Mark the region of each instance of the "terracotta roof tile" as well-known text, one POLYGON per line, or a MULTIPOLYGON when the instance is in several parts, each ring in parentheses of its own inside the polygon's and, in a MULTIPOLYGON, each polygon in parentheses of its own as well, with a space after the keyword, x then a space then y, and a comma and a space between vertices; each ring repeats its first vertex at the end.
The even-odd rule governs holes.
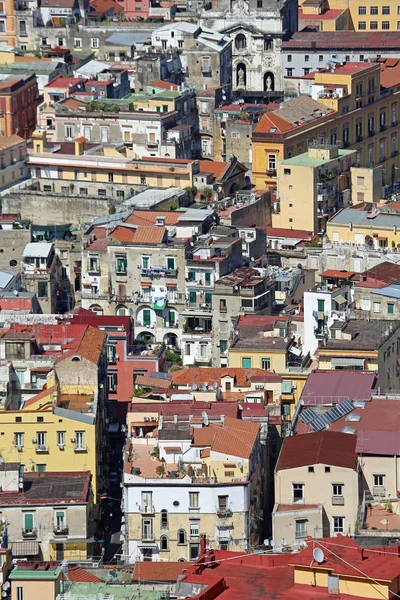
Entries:
POLYGON ((143 226, 137 228, 134 236, 132 241, 136 244, 150 244, 148 245, 160 244, 163 242, 166 232, 166 227, 160 227, 156 226, 152 227, 151 226, 147 227, 143 226))
MULTIPOLYGON (((43 399, 49 398, 49 402, 53 394, 57 396, 58 389, 57 385, 55 385, 49 388, 46 387, 40 392, 34 396, 28 399, 24 402, 23 409, 27 409, 26 408, 31 406, 40 400, 43 399)), ((47 402, 46 405, 48 404, 47 402)))
POLYGON ((148 84, 149 86, 163 89, 168 90, 169 90, 179 91, 179 86, 173 83, 166 81, 158 80, 156 80, 148 84))
POLYGON ((215 179, 220 179, 224 175, 225 171, 229 168, 230 164, 229 162, 213 161, 203 160, 199 160, 200 173, 212 173, 215 179))
POLYGON ((68 581, 75 583, 100 583, 103 581, 93 574, 88 571, 77 566, 73 566, 68 568, 68 581))
POLYGON ((106 337, 106 333, 96 327, 88 326, 83 339, 77 351, 77 353, 91 362, 95 364, 98 364, 103 347, 106 337))
POLYGON ((236 387, 251 387, 252 376, 261 376, 266 378, 265 381, 273 383, 282 381, 281 377, 262 369, 252 368, 234 368, 230 367, 220 368, 201 367, 201 368, 188 367, 171 373, 172 379, 172 385, 179 386, 189 386, 194 384, 201 385, 207 381, 211 387, 215 381, 219 386, 223 377, 229 376, 234 378, 236 387))
POLYGON ((222 428, 212 426, 216 433, 212 444, 211 451, 233 456, 237 456, 241 458, 249 458, 253 449, 255 443, 260 430, 260 424, 227 417, 222 428))
POLYGON ((130 228, 121 226, 117 226, 112 232, 109 236, 121 242, 125 242, 129 243, 132 242, 136 231, 134 228, 130 228))
POLYGON ((356 464, 356 443, 357 439, 355 435, 331 431, 322 431, 320 432, 286 437, 278 461, 277 470, 285 470, 309 465, 322 464, 354 469, 356 464))
POLYGON ((169 388, 171 384, 171 380, 166 378, 153 377, 146 375, 138 375, 135 379, 135 384, 148 387, 165 388, 169 388))
POLYGON ((136 561, 133 576, 133 581, 137 581, 139 580, 147 582, 175 582, 177 578, 185 568, 185 563, 179 562, 163 562, 159 561, 153 562, 142 562, 136 561))
POLYGON ((193 427, 193 439, 192 446, 198 446, 202 447, 207 446, 211 446, 216 435, 216 431, 214 427, 193 427))
POLYGON ((15 134, 14 134, 10 136, 0 136, 0 150, 4 150, 12 147, 18 144, 24 143, 27 141, 15 134))
POLYGON ((182 212, 178 211, 158 211, 134 210, 130 216, 124 221, 129 224, 148 225, 155 225, 157 218, 161 216, 165 218, 165 225, 175 225, 179 222, 179 218, 182 216, 182 212), (139 220, 142 221, 140 224, 139 220))

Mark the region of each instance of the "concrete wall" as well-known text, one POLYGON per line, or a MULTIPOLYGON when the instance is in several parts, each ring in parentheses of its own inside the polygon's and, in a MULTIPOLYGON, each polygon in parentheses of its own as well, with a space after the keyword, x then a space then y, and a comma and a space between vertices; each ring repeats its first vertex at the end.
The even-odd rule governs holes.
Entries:
MULTIPOLYGON (((16 271, 19 269, 23 251, 27 243, 31 242, 31 233, 30 229, 16 229, 6 230, 2 229, 0 236, 0 269, 15 269, 16 271), (17 261, 16 266, 14 261, 17 261)), ((2 213, 13 213, 19 212, 15 203, 10 203, 5 209, 3 202, 4 199, 1 199, 1 203, 2 213)))
POLYGON ((269 193, 267 191, 260 199, 253 203, 245 205, 239 208, 230 214, 230 222, 225 224, 236 227, 245 226, 271 226, 271 210, 269 193))

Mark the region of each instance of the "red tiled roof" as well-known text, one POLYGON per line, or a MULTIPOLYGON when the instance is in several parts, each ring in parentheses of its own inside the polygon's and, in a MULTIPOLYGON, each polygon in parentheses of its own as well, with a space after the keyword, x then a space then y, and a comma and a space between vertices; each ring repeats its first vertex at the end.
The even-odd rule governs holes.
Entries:
POLYGON ((60 75, 48 83, 43 87, 48 88, 53 88, 51 87, 61 88, 67 88, 72 87, 78 84, 79 83, 85 83, 85 79, 81 78, 67 78, 60 75))
POLYGON ((133 581, 156 582, 175 582, 185 568, 185 563, 179 562, 163 562, 159 561, 151 562, 144 562, 136 561, 133 573, 133 581))
POLYGON ((179 211, 163 211, 141 210, 134 210, 130 216, 125 220, 126 223, 131 224, 136 224, 138 218, 144 222, 139 224, 155 224, 157 220, 157 217, 165 217, 165 222, 164 220, 166 226, 172 225, 176 225, 183 213, 179 211))
POLYGON ((283 41, 282 45, 284 49, 297 48, 306 48, 310 50, 314 47, 317 49, 334 49, 338 52, 345 49, 363 49, 368 48, 372 51, 375 49, 380 52, 384 49, 387 50, 400 48, 400 32, 395 31, 391 31, 389 37, 386 31, 367 32, 359 31, 346 31, 303 31, 294 33, 289 40, 283 41))
POLYGON ((154 87, 162 89, 169 90, 179 91, 179 86, 173 83, 165 81, 160 80, 156 80, 148 84, 150 87, 154 87))
POLYGON ((313 237, 313 233, 307 231, 295 229, 278 228, 268 227, 257 227, 257 229, 261 229, 261 228, 266 230, 267 237, 278 237, 300 239, 309 239, 313 237))
POLYGON ((190 386, 194 384, 202 385, 206 380, 210 386, 215 382, 221 385, 221 379, 227 376, 234 378, 236 387, 251 387, 252 376, 263 376, 264 381, 273 383, 282 381, 281 377, 262 369, 252 368, 231 368, 233 367, 217 368, 207 367, 201 368, 188 367, 171 373, 172 379, 172 385, 177 386, 190 386))
POLYGON ((277 512, 297 511, 301 511, 309 509, 314 509, 318 508, 318 504, 278 504, 277 512))
POLYGON ((199 160, 200 173, 212 173, 215 179, 220 179, 225 173, 228 168, 229 168, 230 164, 229 162, 199 160))
POLYGON ((142 226, 137 228, 134 236, 132 241, 136 244, 146 244, 153 245, 162 243, 166 232, 166 228, 157 226, 151 227, 142 226))
POLYGON ((89 4, 91 11, 87 13, 87 16, 94 16, 94 13, 99 14, 104 14, 112 8, 114 9, 114 15, 121 12, 125 9, 121 6, 113 0, 90 0, 89 4))
POLYGON ((372 394, 373 394, 377 384, 377 376, 372 372, 337 370, 327 371, 323 370, 319 370, 311 373, 308 378, 301 395, 301 399, 306 405, 310 406, 322 404, 330 405, 347 399, 354 400, 370 400, 372 394))
POLYGON ((381 71, 380 83, 383 88, 389 88, 400 84, 400 66, 396 66, 396 67, 388 69, 381 71))
POLYGON ((257 133, 283 133, 293 128, 292 124, 286 121, 277 115, 273 113, 265 113, 255 127, 254 132, 257 133))
POLYGON ((321 278, 322 277, 328 278, 349 279, 355 276, 355 272, 350 272, 345 270, 329 269, 320 273, 321 278))
MULTIPOLYGON (((32 397, 28 399, 24 402, 24 407, 25 409, 30 406, 36 403, 40 400, 45 398, 49 399, 49 396, 50 398, 52 394, 57 394, 58 389, 57 385, 55 385, 49 388, 45 387, 42 391, 32 397)), ((46 402, 46 408, 49 408, 48 404, 46 402)))
POLYGON ((93 574, 88 571, 77 566, 73 566, 68 568, 68 576, 67 580, 73 583, 100 583, 103 581, 93 574))
POLYGON ((90 242, 88 246, 86 246, 85 250, 99 251, 103 251, 107 249, 107 230, 103 227, 94 227, 90 233, 90 237, 93 241, 90 242))
MULTIPOLYGON (((400 279, 400 265, 391 263, 387 261, 380 263, 366 271, 362 273, 362 277, 366 276, 368 279, 375 280, 382 282, 386 284, 390 284, 395 282, 400 279)), ((361 281, 359 285, 361 286, 366 282, 361 281)))
POLYGON ((227 417, 222 428, 209 424, 215 431, 215 436, 213 440, 211 448, 213 452, 244 458, 249 458, 253 449, 255 443, 260 430, 260 424, 227 417))
POLYGON ((298 17, 299 21, 303 21, 316 20, 314 21, 323 20, 335 20, 347 9, 331 9, 327 10, 320 14, 312 13, 314 14, 303 14, 302 10, 300 7, 298 10, 298 17))
POLYGON ((129 243, 132 242, 136 231, 134 228, 130 228, 121 226, 117 226, 112 232, 109 236, 121 242, 125 242, 129 243))
POLYGON ((279 458, 277 466, 277 471, 317 464, 323 464, 352 469, 355 468, 357 456, 356 453, 356 436, 336 431, 322 431, 305 435, 296 435, 285 438, 279 458))

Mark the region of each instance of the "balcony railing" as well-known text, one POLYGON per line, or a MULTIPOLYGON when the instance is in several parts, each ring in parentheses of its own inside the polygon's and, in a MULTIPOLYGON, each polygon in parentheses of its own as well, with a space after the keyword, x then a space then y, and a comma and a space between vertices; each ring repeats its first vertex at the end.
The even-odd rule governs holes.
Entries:
POLYGON ((342 496, 332 496, 332 505, 340 506, 344 506, 345 502, 344 501, 344 497, 342 496))
POLYGON ((69 531, 69 529, 67 525, 62 525, 64 526, 54 526, 53 531, 55 535, 68 535, 69 531))
POLYGON ((220 518, 225 518, 230 517, 232 516, 232 512, 231 508, 227 507, 221 507, 217 506, 216 511, 217 516, 220 518))
POLYGON ((141 537, 142 541, 153 541, 155 540, 155 536, 153 532, 148 532, 144 531, 143 533, 142 531, 142 535, 141 537))
POLYGON ((373 491, 372 489, 373 496, 380 497, 385 497, 386 493, 385 487, 383 486, 373 486, 373 491))
POLYGON ((141 505, 140 510, 141 514, 153 514, 155 513, 155 509, 154 505, 150 505, 144 504, 145 505, 141 505))
POLYGON ((38 453, 47 453, 48 451, 48 446, 45 444, 39 444, 35 446, 35 451, 38 453))
POLYGON ((147 268, 141 268, 139 273, 143 276, 152 278, 153 277, 173 277, 171 278, 177 277, 178 269, 173 269, 153 267, 147 268))
POLYGON ((22 537, 26 539, 27 538, 31 538, 29 539, 36 538, 37 536, 37 528, 27 529, 22 528, 22 537))

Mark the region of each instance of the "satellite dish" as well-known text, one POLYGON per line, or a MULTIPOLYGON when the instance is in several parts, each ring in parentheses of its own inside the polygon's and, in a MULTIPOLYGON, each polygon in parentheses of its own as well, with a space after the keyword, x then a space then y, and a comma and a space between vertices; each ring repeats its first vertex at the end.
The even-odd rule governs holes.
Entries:
POLYGON ((2 598, 6 598, 8 595, 7 591, 2 591, 2 598))
POLYGON ((325 561, 325 556, 321 548, 317 547, 313 549, 313 560, 321 564, 325 561))
POLYGON ((10 589, 10 583, 11 582, 7 581, 3 584, 3 587, 2 585, 3 590, 7 590, 10 589))
POLYGON ((240 461, 237 466, 238 466, 239 469, 243 469, 243 465, 240 461))
POLYGON ((265 546, 269 546, 269 540, 267 539, 266 538, 263 542, 263 543, 265 546))
POLYGON ((23 477, 19 477, 19 482, 23 482, 24 481, 23 477))
POLYGON ((271 539, 269 543, 271 547, 274 547, 275 546, 275 542, 274 539, 271 539))
POLYGON ((206 426, 208 426, 209 422, 208 414, 204 411, 202 412, 203 424, 206 426))
POLYGON ((7 520, 4 516, 1 520, 2 524, 6 524, 7 522, 7 520))

